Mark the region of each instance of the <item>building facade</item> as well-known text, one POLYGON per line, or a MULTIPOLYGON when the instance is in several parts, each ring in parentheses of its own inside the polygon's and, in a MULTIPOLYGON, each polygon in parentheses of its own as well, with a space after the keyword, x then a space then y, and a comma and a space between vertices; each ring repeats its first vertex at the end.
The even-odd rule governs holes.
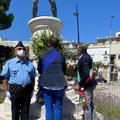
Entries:
MULTIPOLYGON (((97 39, 97 42, 95 43, 88 44, 88 52, 91 56, 93 60, 94 63, 99 63, 103 64, 103 66, 97 69, 99 69, 98 71, 102 72, 104 74, 102 74, 105 79, 109 81, 112 80, 120 80, 120 31, 117 31, 115 37, 107 38, 101 38, 97 39), (112 78, 110 77, 113 76, 112 78)), ((65 41, 62 42, 64 46, 69 52, 76 53, 77 47, 77 43, 73 42, 70 42, 65 40, 65 41)), ((5 46, 14 47, 16 45, 18 41, 11 41, 4 38, 0 38, 0 46, 5 46)), ((66 61, 71 64, 77 64, 77 61, 73 60, 73 59, 71 54, 71 58, 70 58, 66 61)), ((24 45, 27 47, 29 47, 30 43, 29 43, 25 41, 23 41, 24 45)))
POLYGON ((97 43, 91 44, 88 45, 88 52, 91 56, 93 58, 93 62, 99 62, 104 64, 104 68, 106 68, 102 70, 104 78, 108 80, 108 81, 113 80, 119 80, 120 78, 120 71, 119 73, 120 69, 120 32, 118 32, 120 31, 116 32, 116 36, 111 38, 105 38, 97 39, 97 43), (112 75, 112 79, 111 77, 112 75))

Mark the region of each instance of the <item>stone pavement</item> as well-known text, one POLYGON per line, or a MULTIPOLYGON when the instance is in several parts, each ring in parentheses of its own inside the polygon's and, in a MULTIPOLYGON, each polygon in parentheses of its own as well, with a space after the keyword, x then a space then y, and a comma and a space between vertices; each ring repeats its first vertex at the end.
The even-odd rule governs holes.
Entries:
MULTIPOLYGON (((75 120, 80 120, 82 119, 82 115, 83 113, 82 108, 79 103, 78 100, 78 95, 76 95, 74 90, 73 88, 69 86, 65 93, 66 93, 64 98, 63 109, 63 120, 72 120, 77 119, 75 120)), ((31 101, 30 110, 30 119, 28 120, 45 120, 45 108, 44 104, 39 104, 35 102, 36 100, 36 92, 35 92, 33 97, 31 101)), ((4 103, 0 104, 0 120, 11 120, 11 103, 9 99, 7 98, 5 98, 4 103)), ((70 84, 72 84, 71 82, 70 84)))
MULTIPOLYGON (((69 86, 67 90, 66 91, 66 92, 63 105, 63 120, 82 120, 82 116, 83 112, 82 108, 79 103, 79 99, 78 94, 76 94, 72 87, 73 83, 74 85, 73 81, 69 81, 69 86)), ((35 95, 37 94, 35 93, 31 101, 30 112, 30 119, 28 120, 45 120, 45 108, 44 104, 41 104, 35 103, 36 99, 35 95)), ((6 98, 3 104, 0 104, 0 120, 11 120, 11 105, 10 101, 6 98)), ((97 113, 97 115, 99 119, 100 120, 104 120, 104 117, 99 113, 97 113)), ((102 85, 98 85, 96 89, 99 90, 102 88, 106 87, 108 86, 102 85)), ((108 88, 104 89, 107 91, 106 89, 108 88)))

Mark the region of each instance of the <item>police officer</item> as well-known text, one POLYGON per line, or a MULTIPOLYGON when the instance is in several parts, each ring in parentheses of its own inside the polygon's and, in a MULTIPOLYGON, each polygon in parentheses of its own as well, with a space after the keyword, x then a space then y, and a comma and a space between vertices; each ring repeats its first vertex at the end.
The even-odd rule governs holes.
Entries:
POLYGON ((2 72, 1 76, 3 76, 3 87, 7 97, 11 100, 12 118, 12 120, 19 120, 20 117, 21 119, 22 120, 28 120, 29 115, 29 111, 30 103, 34 88, 36 73, 36 71, 32 62, 25 57, 25 48, 22 42, 21 41, 15 46, 14 50, 14 54, 17 56, 11 59, 6 62, 2 71, 2 72))

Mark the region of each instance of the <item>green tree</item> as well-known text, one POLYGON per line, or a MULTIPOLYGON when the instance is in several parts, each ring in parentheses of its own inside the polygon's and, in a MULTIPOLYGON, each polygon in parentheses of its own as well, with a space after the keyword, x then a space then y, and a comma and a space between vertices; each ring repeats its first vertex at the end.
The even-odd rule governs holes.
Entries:
POLYGON ((1 46, 0 44, 0 53, 1 51, 0 56, 0 73, 1 71, 3 66, 6 60, 7 60, 13 57, 14 56, 13 53, 13 48, 11 47, 5 46, 1 46))
MULTIPOLYGON (((61 51, 60 51, 66 58, 67 59, 71 59, 76 60, 77 58, 77 54, 75 52, 71 51, 70 52, 67 48, 66 49, 62 43, 63 40, 61 36, 59 35, 61 34, 52 34, 49 32, 44 31, 41 35, 37 34, 31 39, 31 43, 33 51, 36 56, 36 58, 40 58, 39 57, 44 51, 48 49, 48 43, 50 38, 55 37, 59 39, 61 46, 61 51)), ((67 68, 67 76, 71 76, 74 77, 76 76, 76 72, 71 69, 67 68)))
POLYGON ((12 14, 8 14, 6 13, 9 9, 10 4, 11 0, 0 0, 0 30, 4 30, 9 28, 10 27, 11 27, 14 17, 14 15, 12 14))
POLYGON ((70 60, 71 59, 75 61, 78 59, 78 56, 76 52, 68 50, 69 49, 65 48, 64 49, 63 53, 66 58, 66 59, 70 60))
MULTIPOLYGON (((37 34, 31 39, 31 43, 34 54, 38 57, 37 58, 46 50, 48 49, 48 45, 49 39, 53 37, 58 38, 58 39, 60 42, 61 44, 62 41, 62 37, 58 34, 52 34, 49 32, 44 31, 41 35, 37 34)), ((61 53, 63 50, 63 46, 61 45, 62 48, 61 53)))

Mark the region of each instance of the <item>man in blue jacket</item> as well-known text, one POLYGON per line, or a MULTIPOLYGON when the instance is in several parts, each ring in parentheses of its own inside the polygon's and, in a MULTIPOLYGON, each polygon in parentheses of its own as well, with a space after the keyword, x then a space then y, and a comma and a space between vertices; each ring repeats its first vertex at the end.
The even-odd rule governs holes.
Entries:
POLYGON ((43 93, 45 106, 46 112, 46 120, 53 120, 53 116, 54 116, 54 120, 62 120, 62 114, 63 98, 65 93, 65 89, 68 85, 66 80, 65 79, 64 75, 66 75, 66 61, 64 56, 58 51, 60 47, 60 44, 58 39, 53 37, 54 38, 51 38, 48 45, 49 47, 47 51, 46 51, 39 57, 38 70, 41 75, 40 81, 39 84, 43 89, 43 93))

